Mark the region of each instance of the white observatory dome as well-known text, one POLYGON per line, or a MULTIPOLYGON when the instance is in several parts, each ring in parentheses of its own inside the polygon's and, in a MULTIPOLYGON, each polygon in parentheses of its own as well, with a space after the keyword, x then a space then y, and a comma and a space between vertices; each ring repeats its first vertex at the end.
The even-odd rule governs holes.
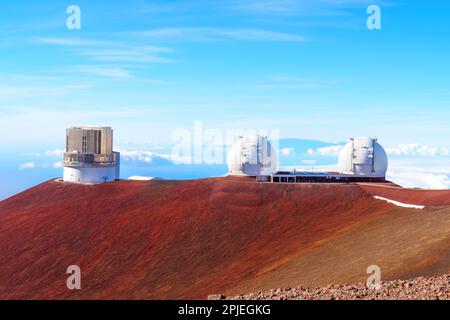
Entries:
POLYGON ((229 149, 228 156, 228 167, 230 175, 265 176, 273 174, 277 169, 277 156, 276 151, 266 137, 255 135, 249 135, 247 136, 240 136, 234 145, 229 149))
POLYGON ((367 177, 384 178, 388 167, 388 160, 387 155, 384 149, 377 141, 378 140, 368 137, 354 137, 344 147, 340 153, 338 165, 341 174, 348 174, 367 177))

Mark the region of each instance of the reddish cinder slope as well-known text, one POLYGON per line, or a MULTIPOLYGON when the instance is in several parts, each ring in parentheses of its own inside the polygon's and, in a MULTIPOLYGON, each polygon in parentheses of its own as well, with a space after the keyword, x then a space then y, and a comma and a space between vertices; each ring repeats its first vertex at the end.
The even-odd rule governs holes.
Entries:
POLYGON ((410 204, 422 205, 431 206, 450 206, 450 190, 431 190, 411 189, 403 188, 396 186, 387 185, 381 184, 360 184, 363 189, 375 195, 410 204))
MULTIPOLYGON (((303 283, 294 266, 302 266, 307 281, 320 285, 323 277, 316 274, 317 256, 339 259, 341 250, 352 250, 352 235, 362 241, 366 233, 378 226, 392 233, 390 227, 383 224, 384 218, 399 214, 406 218, 412 210, 395 207, 383 201, 376 200, 358 185, 301 185, 261 184, 244 180, 221 178, 180 182, 160 181, 149 182, 124 181, 92 186, 69 184, 53 181, 45 183, 0 203, 0 299, 174 299, 185 298, 204 299, 208 294, 217 293, 235 294, 274 287, 293 282, 303 283), (65 269, 70 265, 79 265, 82 271, 82 291, 67 290, 65 269), (343 246, 338 251, 336 245, 343 246)), ((424 264, 413 264, 409 267, 386 264, 391 276, 408 275, 424 268, 424 264)), ((442 246, 438 245, 446 235, 444 226, 439 238, 429 242, 436 250, 429 251, 438 261, 433 262, 439 272, 449 266, 437 258, 442 246)), ((344 268, 333 276, 328 276, 327 281, 338 282, 346 281, 353 276, 354 270, 344 268)), ((371 254, 364 245, 349 258, 358 261, 371 254)), ((323 275, 331 274, 335 267, 331 261, 329 265, 320 265, 323 275)), ((383 239, 384 252, 389 244, 389 234, 383 239)), ((419 256, 426 248, 419 247, 412 256, 419 256)), ((442 213, 442 217, 448 220, 449 215, 442 213)), ((415 221, 421 221, 422 217, 416 216, 415 221)), ((380 250, 379 259, 385 257, 380 250)), ((405 259, 411 259, 411 255, 404 255, 405 259)), ((428 233, 423 231, 425 239, 428 233)))

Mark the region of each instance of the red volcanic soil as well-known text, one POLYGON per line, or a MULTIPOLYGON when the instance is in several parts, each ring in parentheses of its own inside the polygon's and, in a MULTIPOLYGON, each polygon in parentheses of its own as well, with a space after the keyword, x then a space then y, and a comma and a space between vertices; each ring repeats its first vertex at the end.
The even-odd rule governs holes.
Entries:
MULTIPOLYGON (((383 280, 450 273, 450 211, 447 207, 418 210, 401 208, 373 198, 373 193, 400 201, 410 198, 395 199, 396 193, 384 194, 367 185, 321 184, 281 184, 259 183, 243 179, 216 178, 190 181, 122 181, 98 185, 80 185, 49 181, 0 203, 0 299, 205 299, 209 294, 220 293, 232 295, 288 286, 319 286, 366 281, 366 267, 375 263, 381 267, 383 280), (82 290, 71 291, 66 288, 66 268, 70 265, 79 265, 82 273, 82 290)), ((419 191, 415 198, 434 205, 433 196, 423 196, 419 191)), ((396 192, 403 196, 402 189, 396 188, 396 192)))

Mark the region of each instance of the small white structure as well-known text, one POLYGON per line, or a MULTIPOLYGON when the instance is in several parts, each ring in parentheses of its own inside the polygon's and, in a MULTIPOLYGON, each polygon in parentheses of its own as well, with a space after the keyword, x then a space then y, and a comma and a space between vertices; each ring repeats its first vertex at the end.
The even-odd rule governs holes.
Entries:
POLYGON ((161 177, 160 177, 142 176, 131 176, 127 179, 129 180, 140 181, 161 181, 165 179, 161 177))
POLYGON ((249 135, 247 136, 240 136, 234 145, 229 149, 227 162, 230 175, 240 175, 260 177, 265 176, 269 176, 276 172, 277 168, 277 155, 275 150, 269 141, 267 137, 258 135, 249 135))
POLYGON ((356 177, 385 178, 388 167, 388 157, 383 147, 378 143, 376 139, 368 137, 354 137, 348 142, 341 151, 339 157, 338 165, 340 173, 346 175, 352 175, 356 177))
POLYGON ((64 173, 63 180, 67 182, 82 183, 100 183, 112 181, 119 179, 120 173, 120 153, 113 151, 113 130, 109 127, 71 127, 66 130, 66 151, 64 154, 64 173))

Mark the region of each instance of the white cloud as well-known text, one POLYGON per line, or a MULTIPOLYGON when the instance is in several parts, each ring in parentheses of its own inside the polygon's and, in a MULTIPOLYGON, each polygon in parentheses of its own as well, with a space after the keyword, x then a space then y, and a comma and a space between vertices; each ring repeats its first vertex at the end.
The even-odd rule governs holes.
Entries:
POLYGON ((439 190, 442 189, 450 189, 450 180, 449 175, 443 174, 438 174, 423 172, 416 172, 414 173, 406 168, 404 171, 392 171, 388 172, 387 179, 403 187, 408 188, 435 189, 439 190))
POLYGON ((282 148, 281 151, 282 155, 287 156, 291 156, 289 155, 295 154, 295 152, 293 148, 282 148))
POLYGON ((140 150, 126 150, 118 149, 121 155, 122 162, 125 164, 129 164, 149 166, 150 165, 154 166, 161 165, 170 165, 174 163, 172 156, 163 154, 158 154, 154 152, 150 151, 140 150))
POLYGON ((406 158, 390 159, 389 169, 387 173, 387 179, 404 187, 409 188, 436 189, 450 189, 450 159, 445 157, 436 157, 424 158, 422 157, 416 158, 410 157, 406 158))
POLYGON ((18 99, 39 97, 60 96, 68 95, 77 91, 91 88, 93 86, 85 85, 81 85, 76 84, 70 85, 32 85, 14 84, 8 84, 4 85, 0 83, 0 100, 13 99, 18 99))
POLYGON ((348 9, 358 6, 363 8, 372 2, 369 0, 234 0, 228 8, 231 10, 254 14, 277 15, 291 15, 314 16, 325 16, 329 17, 334 16, 348 16, 348 9))
POLYGON ((131 74, 126 70, 122 68, 118 67, 109 67, 89 66, 75 66, 74 68, 70 69, 71 71, 76 72, 88 74, 95 76, 110 78, 124 78, 126 79, 131 78, 131 74))
POLYGON ((415 156, 450 156, 450 148, 442 147, 428 146, 430 145, 423 145, 415 143, 411 143, 409 144, 400 144, 395 146, 387 147, 386 152, 391 155, 406 156, 412 155, 415 156))
POLYGON ((28 169, 32 169, 36 167, 36 164, 33 162, 27 162, 29 163, 24 163, 20 165, 20 170, 28 169))
POLYGON ((71 38, 66 38, 46 37, 42 37, 38 38, 35 39, 38 43, 50 45, 65 46, 81 47, 86 46, 103 46, 107 45, 116 44, 116 42, 104 41, 91 40, 71 38))
POLYGON ((321 156, 326 156, 333 157, 338 156, 343 147, 342 145, 334 145, 332 146, 331 146, 319 148, 316 151, 317 154, 321 156))
POLYGON ((53 165, 53 168, 58 169, 63 168, 63 162, 61 161, 57 162, 56 161, 53 165))
POLYGON ((59 81, 63 79, 60 77, 51 76, 37 75, 18 74, 11 76, 14 78, 21 81, 59 81))
POLYGON ((45 152, 46 156, 55 157, 63 157, 65 150, 61 149, 56 149, 54 150, 50 150, 45 152))
POLYGON ((272 14, 289 13, 296 12, 297 8, 296 2, 291 0, 290 1, 282 0, 257 0, 259 1, 251 0, 252 1, 246 0, 248 1, 235 1, 235 3, 229 7, 229 9, 239 11, 251 12, 260 13, 268 13, 272 14))
POLYGON ((166 47, 133 45, 125 42, 113 41, 101 41, 85 39, 59 38, 37 38, 36 40, 40 43, 48 45, 69 47, 73 48, 73 53, 76 54, 92 58, 97 61, 112 62, 125 62, 148 63, 172 63, 174 60, 162 57, 156 55, 156 53, 169 53, 174 52, 174 49, 166 47))
POLYGON ((23 153, 20 153, 19 156, 24 157, 38 157, 42 154, 34 152, 33 152, 27 152, 23 153))
POLYGON ((174 50, 170 48, 162 47, 146 46, 148 47, 132 47, 128 48, 108 49, 98 49, 84 50, 79 53, 84 55, 93 57, 96 61, 117 62, 132 62, 155 63, 170 63, 174 62, 174 60, 157 56, 156 57, 155 53, 167 53, 174 52, 174 50))
POLYGON ((40 168, 45 169, 50 167, 51 165, 54 169, 58 169, 63 167, 63 163, 64 162, 60 161, 52 164, 52 165, 48 163, 38 164, 37 164, 34 162, 29 162, 21 164, 19 168, 20 170, 33 169, 40 168))
POLYGON ((308 148, 307 154, 310 156, 316 156, 314 155, 325 157, 337 157, 342 149, 344 147, 341 145, 331 145, 333 146, 329 146, 318 148, 314 150, 310 148, 309 150, 308 148))
MULTIPOLYGON (((407 156, 444 157, 450 156, 450 148, 445 147, 441 147, 426 145, 415 143, 410 143, 408 144, 399 144, 394 146, 386 147, 385 149, 388 155, 399 156, 407 156)), ((338 156, 343 147, 342 145, 335 145, 331 146, 323 147, 312 150, 314 149, 308 149, 307 154, 311 156, 317 155, 318 156, 322 156, 333 157, 338 156)))
MULTIPOLYGON (((128 140, 134 139, 140 135, 143 131, 149 132, 148 123, 141 120, 147 118, 155 109, 150 108, 144 109, 139 109, 126 106, 108 108, 98 105, 94 106, 86 105, 80 106, 76 101, 73 103, 69 101, 58 106, 45 109, 43 108, 33 108, 29 107, 12 109, 11 112, 0 113, 0 137, 10 135, 10 132, 15 132, 14 136, 10 137, 8 143, 15 144, 19 143, 40 144, 44 141, 50 141, 53 143, 58 143, 61 147, 61 134, 64 138, 66 128, 74 124, 95 125, 110 125, 116 129, 122 128, 124 119, 133 119, 134 123, 133 127, 125 127, 129 130, 122 129, 118 130, 128 140), (89 119, 89 123, 86 123, 86 119, 89 119), (132 133, 128 133, 130 129, 132 133)), ((158 130, 170 132, 166 127, 157 123, 151 128, 152 132, 148 136, 158 135, 158 130)))
POLYGON ((151 163, 152 162, 155 155, 153 152, 149 151, 131 150, 133 151, 124 150, 120 150, 121 156, 125 161, 138 161, 142 162, 151 163))
POLYGON ((225 39, 234 40, 259 41, 286 41, 290 42, 305 41, 305 37, 299 35, 280 32, 262 29, 252 28, 239 28, 235 29, 219 28, 202 28, 190 27, 188 28, 165 28, 136 32, 135 34, 148 37, 155 38, 176 39, 181 40, 208 41, 227 40, 225 39))
MULTIPOLYGON (((390 159, 389 164, 389 168, 387 174, 387 179, 403 187, 408 188, 435 189, 450 189, 450 158, 446 157, 403 157, 399 158, 390 159)), ((314 166, 314 171, 323 172, 337 172, 338 170, 337 164, 325 165, 314 166)), ((304 166, 307 164, 302 160, 303 166, 281 166, 279 170, 286 170, 311 171, 311 166, 304 166)))
MULTIPOLYGON (((165 153, 156 153, 152 151, 138 150, 129 150, 117 149, 121 154, 122 163, 134 165, 155 166, 162 165, 160 166, 173 165, 190 164, 194 164, 194 159, 192 155, 186 155, 174 153, 169 154, 165 153)), ((201 164, 205 165, 222 164, 224 159, 221 156, 220 159, 216 159, 216 157, 210 155, 205 152, 202 159, 201 164)))

